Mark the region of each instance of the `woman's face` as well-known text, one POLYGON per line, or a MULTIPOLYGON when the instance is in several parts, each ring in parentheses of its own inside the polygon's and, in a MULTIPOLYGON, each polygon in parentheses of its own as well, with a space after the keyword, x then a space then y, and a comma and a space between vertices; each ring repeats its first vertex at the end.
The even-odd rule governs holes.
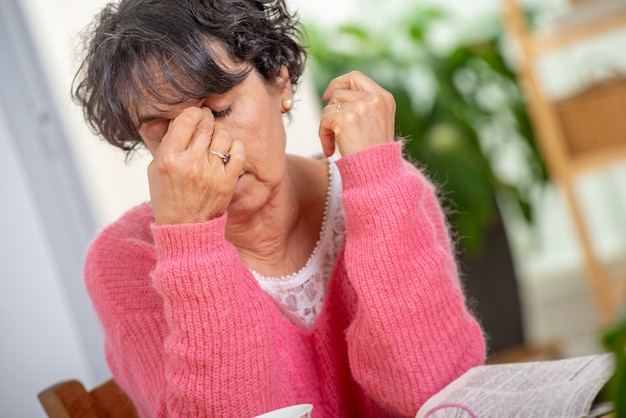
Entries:
MULTIPOLYGON (((231 138, 239 140, 244 144, 246 159, 231 202, 228 208, 229 215, 245 215, 253 213, 266 203, 285 175, 285 147, 286 141, 282 115, 282 99, 292 96, 291 84, 285 66, 275 85, 269 84, 254 70, 239 84, 226 93, 212 96, 200 101, 191 101, 175 105, 156 104, 159 111, 155 113, 154 106, 139 110, 140 120, 148 120, 141 124, 139 131, 150 153, 154 156, 169 125, 184 109, 191 106, 206 107, 211 110, 214 116, 214 133, 222 129, 229 132, 231 138)), ((208 154, 206 158, 218 158, 208 154)))

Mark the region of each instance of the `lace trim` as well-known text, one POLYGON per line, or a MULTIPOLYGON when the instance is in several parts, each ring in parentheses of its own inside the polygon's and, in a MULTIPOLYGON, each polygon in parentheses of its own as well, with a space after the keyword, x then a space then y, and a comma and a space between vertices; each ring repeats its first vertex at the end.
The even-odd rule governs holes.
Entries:
POLYGON ((262 289, 273 299, 283 314, 293 323, 308 329, 312 328, 323 303, 335 262, 341 248, 345 231, 345 216, 341 202, 341 192, 342 188, 341 179, 337 166, 333 160, 329 160, 329 181, 323 219, 319 237, 315 247, 306 264, 298 271, 282 277, 266 277, 252 270, 251 271, 262 289))

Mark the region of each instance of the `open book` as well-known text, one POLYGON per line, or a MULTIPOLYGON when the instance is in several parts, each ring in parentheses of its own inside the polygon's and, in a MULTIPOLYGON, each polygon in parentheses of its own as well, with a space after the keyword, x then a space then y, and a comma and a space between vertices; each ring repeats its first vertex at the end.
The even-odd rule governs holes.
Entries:
POLYGON ((431 398, 420 409, 416 418, 484 418, 517 417, 521 418, 536 417, 564 418, 573 417, 579 418, 597 416, 610 412, 610 404, 604 404, 592 411, 595 398, 613 374, 615 366, 613 357, 611 353, 557 360, 519 363, 486 365, 474 367, 431 398))

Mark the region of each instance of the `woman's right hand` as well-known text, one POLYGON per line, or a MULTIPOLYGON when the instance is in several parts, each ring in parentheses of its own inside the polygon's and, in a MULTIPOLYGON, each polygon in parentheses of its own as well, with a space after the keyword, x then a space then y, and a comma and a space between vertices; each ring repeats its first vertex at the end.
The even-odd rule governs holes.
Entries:
POLYGON ((160 225, 171 224, 200 223, 219 217, 225 212, 232 199, 245 158, 245 150, 242 142, 233 139, 227 131, 216 123, 210 110, 205 107, 200 108, 191 106, 185 109, 175 118, 170 121, 167 131, 159 143, 152 150, 153 160, 148 167, 148 174, 151 202, 156 224, 160 225), (209 150, 230 154, 230 160, 226 164, 218 156, 211 154, 209 150))

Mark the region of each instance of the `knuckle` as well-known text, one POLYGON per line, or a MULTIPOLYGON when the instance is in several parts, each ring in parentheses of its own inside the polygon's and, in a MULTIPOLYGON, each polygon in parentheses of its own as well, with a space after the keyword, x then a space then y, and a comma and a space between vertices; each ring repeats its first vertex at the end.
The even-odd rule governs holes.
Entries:
POLYGON ((386 106, 388 102, 388 98, 383 94, 375 94, 371 96, 371 102, 373 106, 377 107, 381 107, 386 106))
POLYGON ((186 124, 197 124, 199 120, 203 117, 203 113, 200 108, 194 107, 189 107, 184 110, 177 118, 181 123, 186 124))
POLYGON ((354 112, 345 112, 344 117, 347 123, 351 124, 355 124, 358 122, 360 113, 361 114, 363 114, 363 110, 366 108, 363 104, 359 104, 361 105, 358 105, 354 112))
POLYGON ((188 113, 183 113, 176 118, 176 122, 180 125, 186 126, 195 124, 196 120, 192 114, 188 113))
POLYGON ((375 101, 371 100, 367 101, 368 102, 362 101, 356 102, 355 111, 360 114, 364 114, 367 115, 372 107, 372 106, 376 106, 376 105, 375 101))
POLYGON ((223 129, 217 129, 213 134, 216 140, 227 140, 230 138, 230 134, 227 130, 223 129))
POLYGON ((176 155, 168 154, 161 156, 153 161, 155 165, 155 169, 159 172, 163 174, 171 173, 178 170, 179 166, 179 160, 176 155))
POLYGON ((375 94, 371 96, 370 103, 374 108, 381 109, 389 109, 394 110, 396 105, 395 99, 391 93, 385 90, 384 90, 379 94, 375 94))
POLYGON ((208 125, 207 123, 203 123, 199 124, 196 130, 197 135, 204 136, 209 136, 209 137, 213 135, 213 130, 212 125, 208 125))

